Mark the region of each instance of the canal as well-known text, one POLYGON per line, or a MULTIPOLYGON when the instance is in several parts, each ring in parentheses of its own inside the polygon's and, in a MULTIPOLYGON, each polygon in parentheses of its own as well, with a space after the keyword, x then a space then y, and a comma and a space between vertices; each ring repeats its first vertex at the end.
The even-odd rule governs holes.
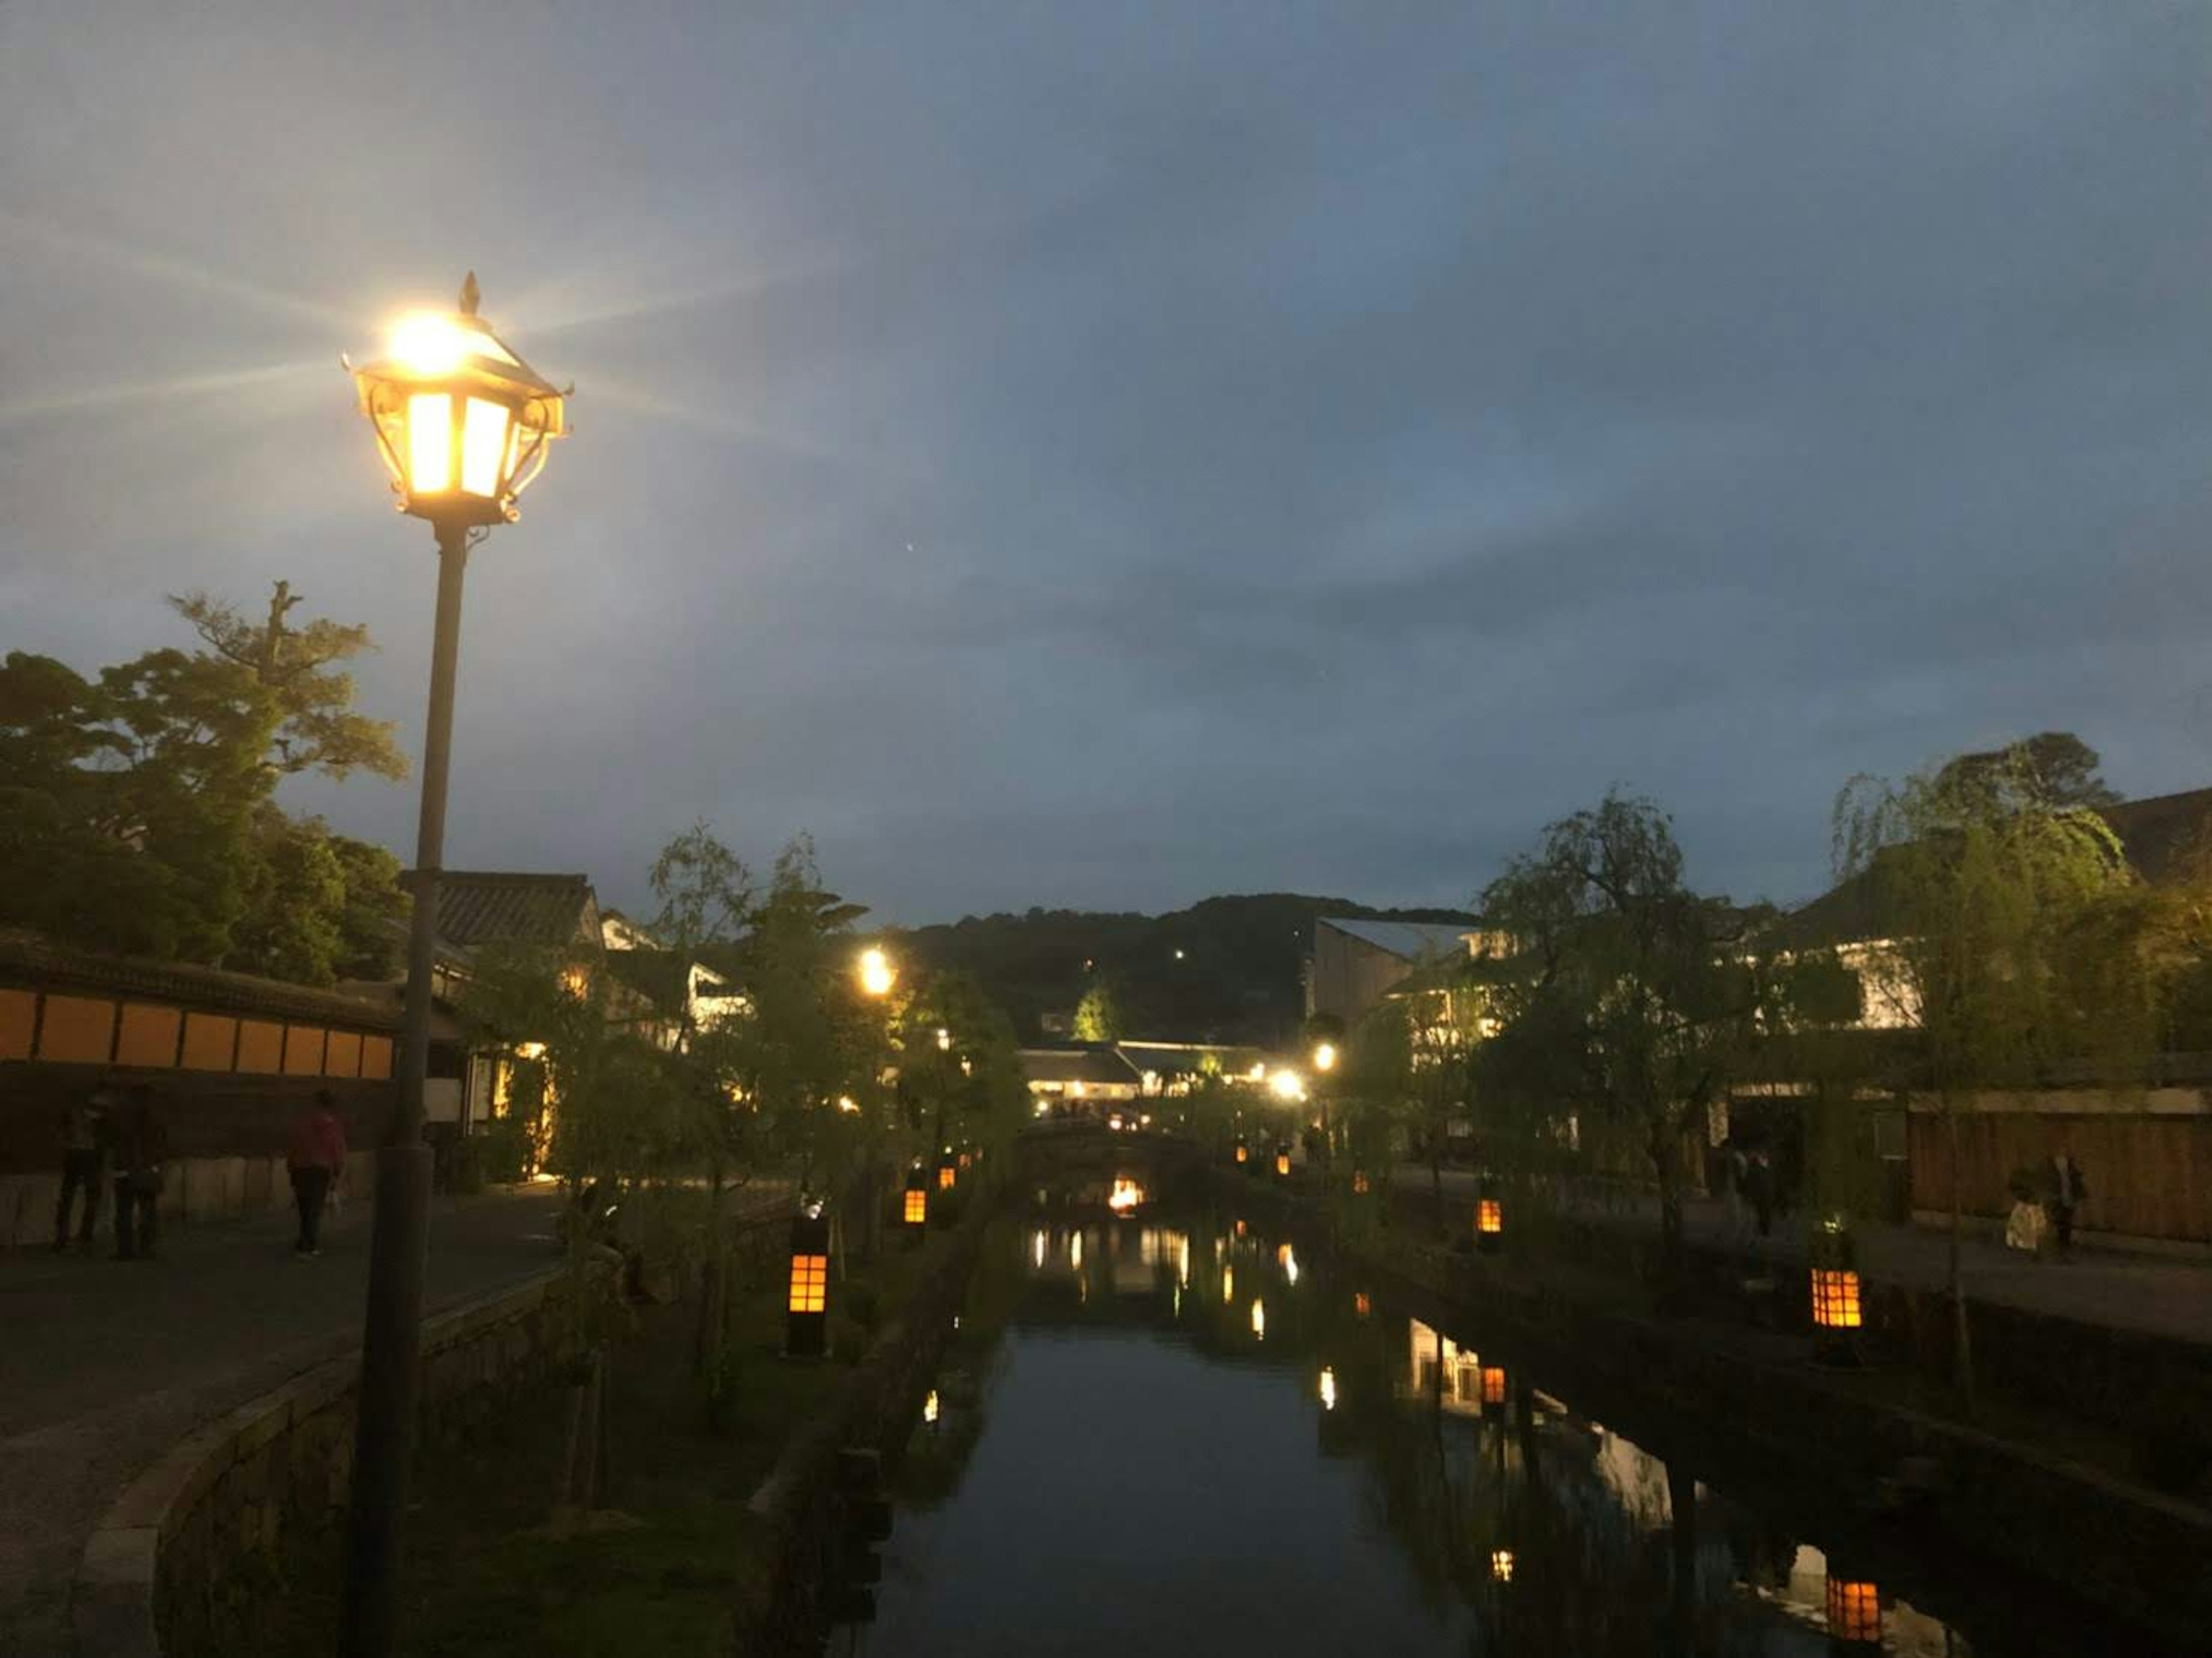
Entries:
POLYGON ((996 1224, 972 1284, 963 1327, 902 1459, 870 1619, 836 1630, 832 1653, 912 1655, 1468 1654, 2014 1655, 2143 1650, 2134 1633, 2027 1583, 1926 1555, 1870 1521, 1729 1462, 1726 1424, 1619 1420, 1579 1398, 1570 1379, 1531 1371, 1474 1328, 1425 1319, 1325 1263, 1322 1249, 1210 1202, 1136 1203, 1124 1189, 1120 1209, 1054 1201, 996 1224))

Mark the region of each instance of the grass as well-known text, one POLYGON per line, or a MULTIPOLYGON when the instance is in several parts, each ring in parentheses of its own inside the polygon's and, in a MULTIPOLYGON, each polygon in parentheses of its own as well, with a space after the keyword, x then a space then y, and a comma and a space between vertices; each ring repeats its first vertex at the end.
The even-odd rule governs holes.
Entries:
MULTIPOLYGON (((604 1511, 574 1535, 555 1536, 548 1527, 566 1433, 565 1394, 551 1388, 515 1400, 457 1450, 423 1458, 411 1491, 402 1651, 416 1658, 676 1658, 726 1650, 738 1611, 763 1592, 775 1538, 745 1504, 797 1427, 826 1406, 853 1367, 841 1360, 787 1361, 779 1355, 786 1323, 781 1264, 755 1272, 732 1297, 728 1333, 732 1395, 717 1427, 708 1427, 702 1387, 691 1368, 696 1303, 645 1307, 611 1352, 604 1511)), ((331 1651, 342 1602, 337 1535, 294 1553, 282 1589, 257 1607, 252 1626, 223 1646, 244 1658, 331 1651)), ((937 1250, 908 1251, 894 1237, 874 1264, 832 1288, 832 1306, 863 1281, 874 1291, 878 1324, 894 1318, 937 1250)), ((863 1345, 849 1327, 839 1346, 849 1352, 863 1345)))

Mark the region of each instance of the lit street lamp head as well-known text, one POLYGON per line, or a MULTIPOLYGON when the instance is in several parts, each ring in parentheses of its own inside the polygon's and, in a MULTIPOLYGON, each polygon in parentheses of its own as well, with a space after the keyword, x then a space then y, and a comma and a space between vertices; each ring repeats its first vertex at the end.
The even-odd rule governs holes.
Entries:
POLYGON ((386 355, 356 371, 360 410, 370 419, 401 510, 443 525, 491 525, 517 518, 516 499, 543 468, 550 440, 566 434, 566 396, 522 361, 477 314, 477 285, 472 271, 463 287, 457 313, 419 313, 402 318, 392 329, 386 355))

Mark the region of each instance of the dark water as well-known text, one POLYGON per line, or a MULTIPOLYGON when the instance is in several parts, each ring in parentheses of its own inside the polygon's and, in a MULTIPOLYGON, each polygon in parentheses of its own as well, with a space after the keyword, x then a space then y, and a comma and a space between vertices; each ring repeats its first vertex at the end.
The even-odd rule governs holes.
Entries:
POLYGON ((1647 1442, 1676 1443, 1671 1462, 1581 1409, 1556 1378, 1530 1373, 1472 1329, 1437 1329, 1319 1265, 1318 1252, 1218 1209, 1042 1212, 993 1240, 969 1301, 961 1338, 907 1455, 872 1624, 838 1631, 831 1651, 899 1655, 1438 1654, 1976 1655, 1978 1658, 2142 1649, 2127 1631, 1928 1555, 1863 1516, 1838 1515, 1814 1493, 1771 1488, 1755 1467, 1720 1473, 1725 1448, 1696 1463, 1681 1442, 1726 1443, 1726 1424, 1638 1424, 1647 1442))

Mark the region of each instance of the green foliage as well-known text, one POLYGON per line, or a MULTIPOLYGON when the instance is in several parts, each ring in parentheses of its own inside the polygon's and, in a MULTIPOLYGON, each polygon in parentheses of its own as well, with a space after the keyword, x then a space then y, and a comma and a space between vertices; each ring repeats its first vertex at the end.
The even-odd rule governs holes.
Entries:
POLYGON ((340 777, 356 767, 397 775, 387 729, 349 713, 350 682, 325 665, 368 647, 366 631, 317 620, 292 633, 277 627, 273 651, 263 652, 257 632, 202 594, 178 604, 216 648, 200 654, 160 648, 86 678, 52 659, 11 653, 0 673, 0 853, 11 869, 40 871, 40 880, 0 883, 0 920, 97 947, 207 963, 317 983, 379 970, 392 957, 390 924, 398 908, 395 863, 380 851, 332 836, 318 820, 289 821, 270 799, 279 776, 313 767, 340 777))
POLYGON ((1089 986, 1077 1007, 1073 1020, 1073 1035, 1078 1041, 1097 1042, 1116 1041, 1122 1034, 1123 1024, 1120 1006, 1110 981, 1102 978, 1089 986))
POLYGON ((289 610, 303 601, 281 580, 274 584, 269 616, 258 623, 241 616, 233 606, 199 591, 168 598, 170 606, 193 626, 215 657, 246 670, 271 693, 280 714, 265 763, 284 775, 313 770, 341 780, 357 768, 395 780, 406 775, 407 763, 394 740, 392 722, 372 720, 353 711, 354 684, 350 676, 335 666, 374 648, 366 627, 313 617, 295 629, 286 623, 289 610))
POLYGON ((1609 793, 1598 807, 1550 824, 1537 851, 1516 859, 1483 895, 1486 923, 1513 940, 1516 954, 1492 988, 1499 1034, 1484 1045, 1476 1070, 1486 1095, 1518 1111, 1525 1129, 1537 1132, 1571 1112, 1584 1133, 1619 1130, 1639 1140, 1660 1187, 1664 1238, 1671 1261, 1679 1252, 1681 1166, 1686 1130, 1700 1121, 1759 1035, 1765 1002, 1761 976, 1746 958, 1745 937, 1759 919, 1689 889, 1668 818, 1649 801, 1609 793))
POLYGON ((1976 796, 1997 805, 2015 796, 2046 809, 2097 808, 2118 804, 2120 797, 2102 781, 2099 753, 2072 732, 2045 732, 2000 749, 1962 754, 1946 762, 1930 785, 1959 800, 1976 796))
POLYGON ((2101 1045, 2109 1061, 2148 1048, 2155 1008, 2141 943, 2147 911, 2129 896, 2136 884, 2115 835, 2092 809, 2053 804, 2030 755, 2017 750, 2007 763, 1960 769, 1957 763, 1896 783, 1856 777, 1839 794, 1834 814, 1838 876, 1864 882, 1890 936, 1874 970, 1897 981, 1888 1006, 1917 1034, 1919 1079, 1947 1103, 1975 1089, 2030 1085, 2056 1064, 2101 1045))

